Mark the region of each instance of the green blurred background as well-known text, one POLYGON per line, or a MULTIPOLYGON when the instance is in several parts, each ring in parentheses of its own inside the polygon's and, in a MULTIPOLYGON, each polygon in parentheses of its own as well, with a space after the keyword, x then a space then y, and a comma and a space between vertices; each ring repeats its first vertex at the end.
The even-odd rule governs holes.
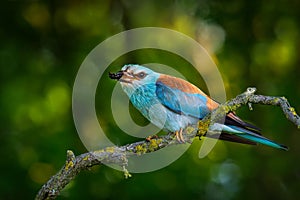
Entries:
MULTIPOLYGON (((1 97, 0 102, 1 160, 0 199, 33 199, 40 188, 65 162, 66 150, 71 149, 78 155, 87 151, 81 142, 75 128, 72 116, 71 101, 72 89, 77 71, 86 56, 94 47, 107 38, 122 31, 138 27, 155 26, 173 29, 186 34, 203 44, 215 60, 225 82, 227 95, 229 99, 242 92, 249 86, 255 86, 261 94, 287 97, 292 105, 300 112, 300 58, 300 2, 295 0, 253 1, 180 0, 170 1, 105 0, 101 1, 52 1, 7 1, 1 3, 0 55, 1 61, 1 97)), ((209 156, 203 159, 198 159, 198 152, 201 142, 197 141, 191 147, 180 159, 163 169, 151 173, 133 174, 132 178, 125 180, 122 172, 103 166, 98 166, 79 174, 62 192, 58 199, 229 199, 300 199, 300 133, 294 125, 285 119, 279 108, 255 105, 253 112, 244 107, 238 111, 239 115, 261 127, 266 136, 289 146, 290 150, 285 152, 263 146, 249 146, 223 142, 219 142, 209 156)), ((98 88, 96 106, 100 122, 110 134, 110 138, 119 145, 138 140, 124 135, 115 124, 110 109, 110 96, 115 83, 106 77, 102 77, 103 88, 98 88)), ((184 61, 165 52, 146 50, 133 52, 119 58, 109 70, 118 70, 123 64, 130 63, 160 62, 172 66, 184 74, 194 84, 202 86, 188 69, 180 67, 184 61)), ((131 107, 133 118, 142 125, 148 123, 131 107)))

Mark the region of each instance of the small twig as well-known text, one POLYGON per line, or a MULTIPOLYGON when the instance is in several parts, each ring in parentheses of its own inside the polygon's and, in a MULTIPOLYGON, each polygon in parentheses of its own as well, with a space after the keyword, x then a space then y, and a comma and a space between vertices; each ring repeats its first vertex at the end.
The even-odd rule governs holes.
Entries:
POLYGON ((271 105, 280 106, 287 119, 294 123, 300 130, 300 118, 293 107, 291 107, 289 103, 285 97, 275 97, 259 95, 254 95, 249 99, 249 103, 250 102, 257 104, 271 105))
POLYGON ((246 92, 238 96, 225 104, 226 106, 226 104, 230 107, 235 108, 232 110, 236 110, 236 106, 238 106, 248 104, 258 104, 267 105, 280 106, 287 119, 294 123, 300 130, 300 118, 293 107, 291 107, 288 101, 285 97, 276 97, 260 95, 255 95, 254 93, 256 92, 256 88, 248 88, 246 92))
MULTIPOLYGON (((173 145, 179 145, 183 143, 179 143, 173 135, 164 135, 164 136, 152 139, 148 141, 141 141, 119 147, 108 147, 102 150, 85 153, 75 157, 72 151, 67 151, 67 156, 66 163, 58 173, 50 178, 47 183, 44 184, 36 196, 36 200, 47 199, 55 199, 59 194, 63 188, 83 170, 86 170, 95 165, 106 164, 116 164, 122 167, 126 178, 131 176, 126 168, 129 156, 139 155, 155 151, 173 145)), ((210 114, 200 121, 198 127, 196 125, 187 127, 183 132, 184 140, 190 143, 196 135, 200 136, 205 134, 208 130, 210 124, 217 121, 225 116, 230 111, 234 111, 243 105, 250 105, 251 110, 251 104, 258 104, 280 106, 287 119, 291 121, 300 129, 300 118, 293 107, 292 108, 285 97, 274 97, 259 95, 255 95, 256 89, 254 88, 248 88, 246 92, 227 102, 221 105, 210 114)))

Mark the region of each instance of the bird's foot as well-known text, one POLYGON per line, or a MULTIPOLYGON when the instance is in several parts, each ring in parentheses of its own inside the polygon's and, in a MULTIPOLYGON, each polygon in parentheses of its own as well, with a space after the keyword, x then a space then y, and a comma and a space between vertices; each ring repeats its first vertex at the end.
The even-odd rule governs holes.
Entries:
POLYGON ((151 135, 153 136, 149 136, 146 138, 144 139, 148 142, 150 142, 151 139, 157 139, 159 137, 156 135, 151 135))
POLYGON ((185 141, 182 134, 183 131, 181 127, 178 132, 177 130, 175 133, 176 138, 179 143, 185 143, 185 141))

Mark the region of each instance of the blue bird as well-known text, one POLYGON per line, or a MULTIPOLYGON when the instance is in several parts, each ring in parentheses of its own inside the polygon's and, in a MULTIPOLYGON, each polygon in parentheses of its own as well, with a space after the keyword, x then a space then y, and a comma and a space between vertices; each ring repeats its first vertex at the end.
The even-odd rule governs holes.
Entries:
MULTIPOLYGON (((195 124, 202 119, 213 110, 217 108, 219 104, 208 96, 197 87, 194 85, 182 79, 164 74, 158 73, 143 66, 134 64, 124 65, 120 72, 114 73, 109 73, 109 78, 118 80, 121 84, 122 88, 129 98, 132 104, 152 123, 158 127, 170 132, 174 132, 179 141, 184 142, 182 135, 182 130, 189 125, 195 124)), ((214 126, 219 127, 222 131, 219 139, 229 141, 253 145, 258 143, 279 149, 288 150, 288 147, 285 146, 272 141, 262 136, 259 129, 253 125, 243 121, 232 112, 230 112, 226 115, 224 124, 215 124, 214 126)), ((214 137, 206 134, 207 137, 214 137)))

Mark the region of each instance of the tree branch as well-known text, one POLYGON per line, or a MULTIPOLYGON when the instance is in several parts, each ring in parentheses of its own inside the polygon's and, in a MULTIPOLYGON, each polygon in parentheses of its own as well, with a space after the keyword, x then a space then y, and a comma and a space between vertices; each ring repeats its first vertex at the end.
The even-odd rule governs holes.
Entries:
MULTIPOLYGON (((163 136, 133 143, 118 147, 108 147, 104 149, 92 152, 85 153, 75 157, 73 152, 69 150, 67 152, 67 156, 66 163, 58 173, 50 178, 47 183, 44 184, 36 196, 36 200, 49 199, 55 199, 63 188, 83 170, 86 170, 95 165, 106 164, 116 164, 122 167, 126 178, 131 176, 126 169, 128 162, 127 158, 131 156, 152 152, 168 146, 183 144, 178 141, 174 135, 169 134, 163 136)), ((252 109, 252 104, 258 104, 280 106, 287 119, 294 123, 300 129, 300 118, 293 107, 292 108, 285 97, 275 97, 259 95, 255 95, 256 89, 254 88, 248 88, 247 91, 239 95, 233 99, 221 105, 213 111, 196 125, 187 127, 183 132, 184 141, 191 143, 195 136, 203 136, 209 129, 209 125, 221 119, 230 111, 234 111, 243 105, 248 104, 249 108, 252 109)))

